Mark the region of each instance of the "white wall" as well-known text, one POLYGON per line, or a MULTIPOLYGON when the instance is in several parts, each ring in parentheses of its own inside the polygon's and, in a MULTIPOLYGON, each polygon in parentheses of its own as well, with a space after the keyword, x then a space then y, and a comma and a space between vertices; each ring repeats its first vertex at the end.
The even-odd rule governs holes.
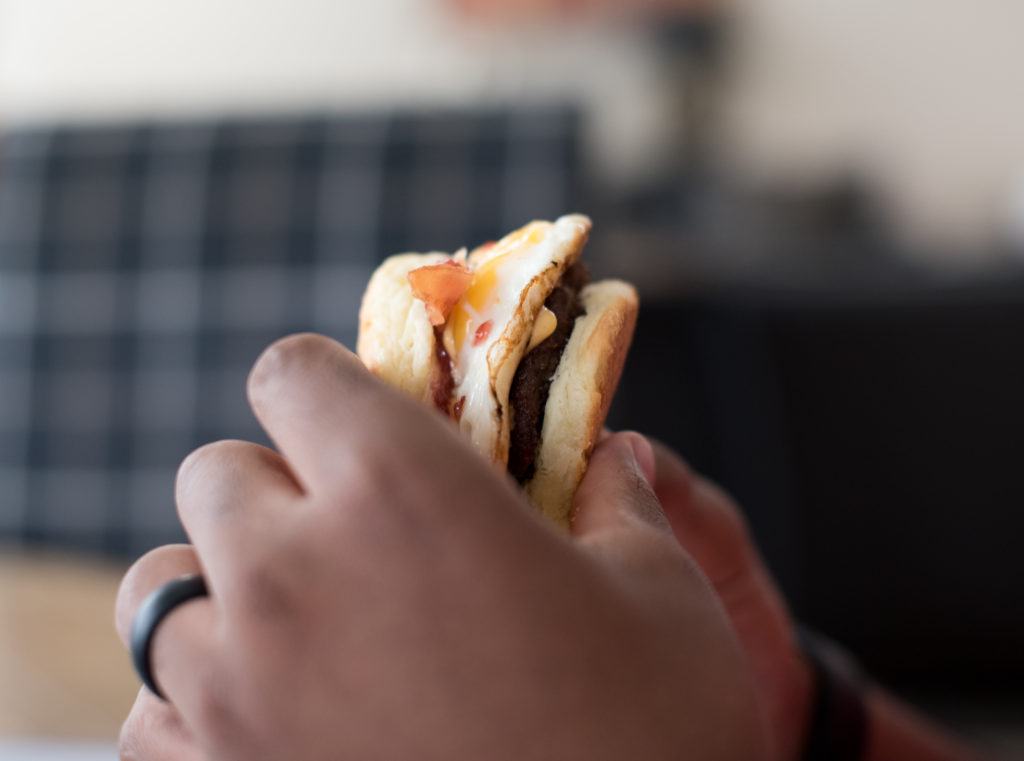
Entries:
POLYGON ((939 248, 998 243, 1009 233, 1013 201, 1024 189, 1024 3, 1008 0, 741 0, 737 44, 740 53, 729 92, 727 153, 745 174, 800 182, 825 173, 853 170, 874 180, 887 198, 892 213, 908 236, 939 248))
POLYGON ((135 114, 141 112, 213 111, 318 104, 391 102, 397 97, 423 99, 462 97, 478 92, 492 71, 472 65, 477 41, 463 39, 453 24, 430 4, 413 0, 370 2, 313 0, 5 0, 7 24, 0 34, 0 89, 10 116, 135 114))
POLYGON ((439 0, 31 0, 0 0, 0 124, 55 118, 85 120, 156 115, 178 116, 320 108, 368 108, 391 104, 478 104, 522 99, 543 100, 571 94, 595 110, 598 139, 613 144, 613 150, 598 153, 609 172, 635 174, 658 162, 655 134, 660 128, 658 94, 649 84, 652 58, 643 36, 630 28, 609 29, 597 24, 560 24, 546 28, 494 29, 461 21, 439 0))
MULTIPOLYGON (((0 123, 43 118, 98 118, 334 107, 349 108, 394 103, 459 103, 542 97, 577 91, 593 107, 606 170, 631 176, 658 162, 660 102, 650 53, 634 31, 576 24, 498 32, 462 25, 433 0, 0 0, 0 123)), ((912 240, 950 249, 999 242, 1009 228, 1011 199, 1024 197, 1024 2, 1001 0, 734 0, 737 52, 726 93, 722 140, 724 160, 742 177, 771 182, 807 183, 836 172, 854 172, 872 181, 883 194, 900 229, 912 240)))

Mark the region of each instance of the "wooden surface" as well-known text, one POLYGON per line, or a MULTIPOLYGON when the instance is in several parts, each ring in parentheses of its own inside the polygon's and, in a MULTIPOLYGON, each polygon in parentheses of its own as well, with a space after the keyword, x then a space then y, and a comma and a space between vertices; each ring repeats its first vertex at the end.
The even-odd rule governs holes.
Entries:
POLYGON ((127 655, 113 630, 113 604, 123 567, 87 560, 29 554, 0 550, 0 736, 15 737, 88 738, 114 740, 139 687, 127 655))
MULTIPOLYGON (((140 686, 113 628, 113 603, 124 567, 87 560, 17 553, 0 549, 0 758, 8 758, 4 738, 92 739, 113 742, 140 686)), ((1003 701, 965 706, 962 701, 931 706, 932 712, 945 724, 1010 759, 1024 759, 1024 726, 1021 700, 1003 701)), ((39 758, 71 758, 73 754, 62 752, 39 758)), ((23 752, 12 757, 36 757, 23 752)))

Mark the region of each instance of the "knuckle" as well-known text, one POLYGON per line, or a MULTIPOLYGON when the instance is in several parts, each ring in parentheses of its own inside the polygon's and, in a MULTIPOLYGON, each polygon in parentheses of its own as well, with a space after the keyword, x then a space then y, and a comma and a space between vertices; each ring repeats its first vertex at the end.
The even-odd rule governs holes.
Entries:
POLYGON ((158 581, 168 579, 173 570, 186 567, 193 555, 192 549, 184 545, 165 545, 151 550, 133 563, 122 578, 115 598, 114 609, 114 619, 115 627, 124 642, 128 641, 130 629, 137 610, 145 598, 153 589, 158 581))
POLYGON ((258 400, 262 391, 277 377, 308 367, 312 360, 333 342, 324 336, 312 333, 299 333, 274 341, 257 359, 249 375, 247 385, 250 399, 258 400))
POLYGON ((176 475, 175 492, 180 502, 181 497, 187 493, 193 483, 213 473, 224 474, 235 470, 245 451, 254 446, 248 442, 236 440, 220 440, 203 445, 192 452, 183 460, 176 475))

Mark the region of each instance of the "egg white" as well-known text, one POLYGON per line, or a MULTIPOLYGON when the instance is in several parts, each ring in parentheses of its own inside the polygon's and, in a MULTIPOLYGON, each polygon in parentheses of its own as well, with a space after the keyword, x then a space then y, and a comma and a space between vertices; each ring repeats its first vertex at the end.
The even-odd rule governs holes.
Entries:
POLYGON ((507 464, 510 424, 508 406, 509 393, 516 368, 531 342, 532 329, 545 300, 566 268, 575 261, 590 229, 590 219, 581 215, 569 215, 552 222, 535 222, 507 236, 489 249, 470 256, 470 266, 477 274, 493 268, 495 278, 483 277, 477 282, 476 274, 467 293, 454 308, 444 333, 444 343, 453 362, 453 401, 460 411, 459 426, 481 452, 503 466, 507 464), (468 320, 463 341, 454 335, 454 327, 468 320), (474 341, 475 332, 490 320, 490 333, 474 341))

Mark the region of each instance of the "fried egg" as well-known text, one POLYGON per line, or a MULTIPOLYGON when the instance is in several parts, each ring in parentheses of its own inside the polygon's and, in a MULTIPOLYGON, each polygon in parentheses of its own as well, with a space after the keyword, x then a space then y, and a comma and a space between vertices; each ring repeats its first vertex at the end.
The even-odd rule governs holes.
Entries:
POLYGON ((472 278, 466 291, 452 309, 443 332, 443 343, 452 363, 454 411, 460 426, 480 451, 502 465, 507 464, 511 418, 508 408, 509 393, 516 369, 525 353, 549 336, 556 327, 556 317, 543 305, 565 271, 577 260, 591 228, 590 219, 582 215, 568 215, 551 222, 532 222, 495 243, 475 249, 468 257, 472 278))

